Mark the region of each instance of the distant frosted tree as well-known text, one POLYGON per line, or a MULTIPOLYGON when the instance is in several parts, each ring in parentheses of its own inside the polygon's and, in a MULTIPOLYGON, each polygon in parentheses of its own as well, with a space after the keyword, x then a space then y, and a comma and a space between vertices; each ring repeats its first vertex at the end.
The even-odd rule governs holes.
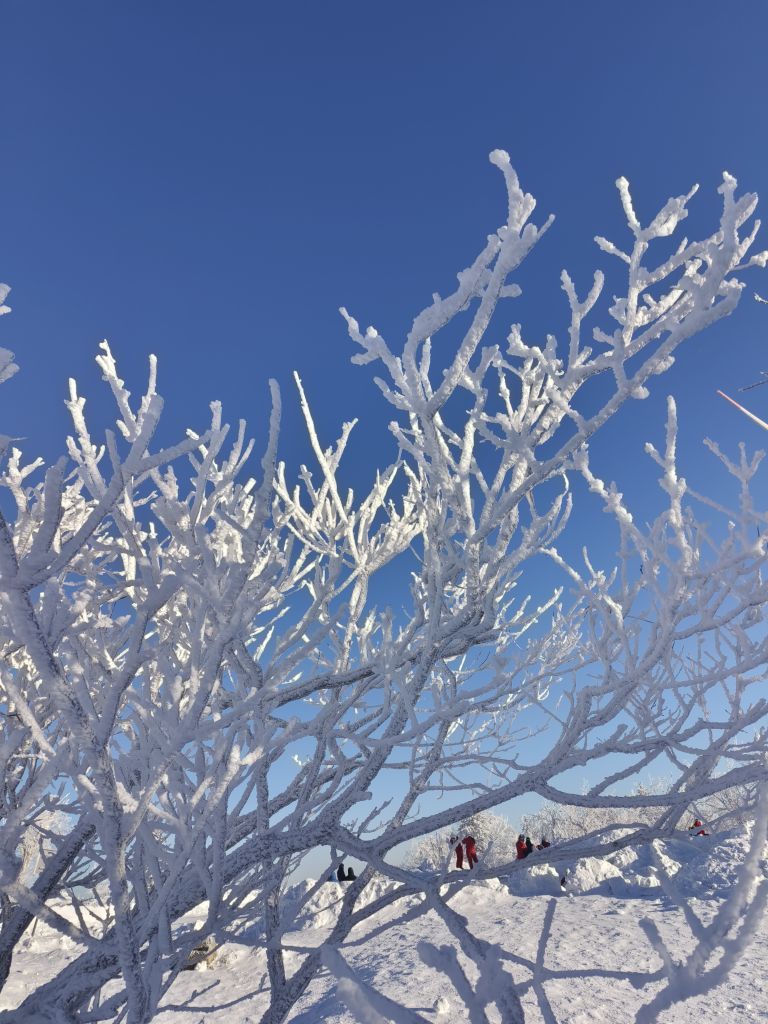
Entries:
POLYGON ((458 828, 447 828, 424 836, 409 850, 404 859, 404 865, 409 869, 434 872, 446 869, 454 862, 455 852, 455 843, 451 840, 458 835, 458 828))
POLYGON ((748 783, 721 790, 694 804, 690 809, 691 818, 701 818, 706 824, 711 830, 725 830, 744 827, 755 818, 760 791, 758 783, 748 783))
MULTIPOLYGON (((602 480, 589 459, 589 439, 670 366, 683 342, 736 309, 745 269, 767 260, 750 254, 755 196, 737 197, 734 178, 723 177, 721 219, 710 236, 670 243, 694 193, 671 199, 645 225, 637 218, 625 179, 617 183, 629 231, 626 247, 598 237, 598 246, 620 268, 606 302, 599 271, 584 294, 565 271, 561 279, 567 302, 564 343, 514 324, 500 336, 494 312, 521 292, 513 277, 552 223, 533 224, 534 198, 522 190, 505 152, 490 155, 507 184, 508 214, 445 299, 436 294, 397 347, 344 312, 359 364, 377 364, 381 392, 392 408, 396 451, 362 496, 342 489, 338 472, 353 424, 345 424, 335 445, 320 440, 301 381, 296 381, 315 464, 293 473, 277 459, 282 397, 274 381, 268 441, 255 468, 244 422, 232 431, 213 402, 210 423, 165 446, 155 440, 162 409, 153 357, 145 394, 133 399, 105 342, 97 361, 117 407, 116 429, 94 440, 74 380, 67 405, 74 425, 63 457, 48 468, 0 436, 0 778, 1 986, 10 974, 14 949, 35 917, 82 944, 82 952, 0 1021, 149 1022, 199 938, 183 915, 204 902, 206 932, 222 940, 246 922, 263 927, 271 1000, 262 1024, 281 1024, 324 965, 372 1019, 423 1019, 349 978, 343 947, 354 926, 396 901, 416 896, 444 922, 479 974, 471 983, 450 947, 419 946, 425 962, 446 973, 474 1022, 487 1021, 491 1003, 504 1022, 523 1021, 519 992, 496 954, 450 907, 451 896, 470 879, 467 871, 449 885, 399 865, 398 848, 529 793, 596 816, 621 807, 629 845, 669 834, 692 802, 766 782, 766 516, 750 493, 759 460, 712 451, 737 492, 733 502, 693 494, 676 467, 676 409, 670 400, 665 445, 646 449, 659 468, 662 511, 647 527, 636 524, 617 487, 602 480), (344 891, 342 912, 322 948, 286 961, 282 936, 302 907, 285 906, 286 880, 305 856, 327 846, 368 866, 344 891), (617 559, 601 568, 568 532, 576 479, 584 481, 617 530, 617 559), (65 815, 66 833, 50 833, 34 878, 24 873, 21 854, 50 812, 65 815), (400 567, 404 609, 380 608, 370 596, 376 574, 400 567), (649 771, 671 774, 664 792, 616 797, 634 777, 649 771), (113 923, 93 929, 84 910, 87 893, 109 899, 113 923), (549 595, 535 592, 544 558, 562 581, 549 595), (369 902, 359 898, 376 872, 397 883, 369 902), (573 774, 595 780, 584 793, 570 791, 573 774), (423 816, 416 809, 436 794, 438 810, 423 816), (61 897, 73 903, 76 914, 58 914, 61 897)), ((753 849, 731 905, 714 931, 692 927, 699 956, 679 970, 658 936, 648 933, 668 973, 655 1007, 716 983, 743 948, 767 895, 759 864, 765 834, 758 814, 753 849)), ((615 849, 615 835, 600 825, 573 844, 573 857, 615 849)), ((480 864, 472 879, 519 870, 512 864, 480 864)), ((0 381, 17 369, 3 348, 0 381)))
POLYGON ((471 835, 476 841, 478 857, 484 868, 493 868, 514 860, 517 835, 509 821, 504 817, 485 810, 472 815, 459 825, 426 836, 417 843, 409 853, 406 862, 411 867, 434 871, 442 870, 449 862, 454 862, 454 851, 455 843, 451 843, 452 836, 459 840, 471 835))
MULTIPOLYGON (((534 843, 543 836, 554 842, 574 839, 615 827, 642 824, 651 828, 658 818, 658 807, 652 804, 645 806, 639 803, 631 806, 574 806, 546 801, 535 811, 523 816, 521 820, 521 831, 535 838, 534 843)), ((670 790, 671 783, 669 779, 657 779, 647 783, 638 783, 627 790, 633 798, 662 795, 670 790)))
POLYGON ((482 811, 472 815, 464 821, 458 831, 460 837, 470 835, 476 840, 478 856, 485 868, 493 869, 500 865, 507 864, 516 858, 515 844, 518 834, 507 818, 487 811, 482 811))

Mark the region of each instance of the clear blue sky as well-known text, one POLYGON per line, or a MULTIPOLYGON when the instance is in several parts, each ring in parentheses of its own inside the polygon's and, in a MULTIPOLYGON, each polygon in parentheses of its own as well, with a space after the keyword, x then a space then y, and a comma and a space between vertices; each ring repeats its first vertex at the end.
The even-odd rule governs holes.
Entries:
MULTIPOLYGON (((508 149, 526 187, 558 220, 520 276, 525 298, 507 317, 565 336, 565 305, 557 275, 565 265, 582 291, 603 258, 590 239, 598 232, 621 240, 622 220, 613 182, 620 173, 631 179, 640 215, 646 218, 669 196, 701 182, 691 229, 714 225, 720 174, 725 167, 768 199, 767 4, 747 3, 594 0, 520 3, 512 0, 287 3, 181 0, 124 3, 5 0, 1 24, 0 279, 12 284, 13 315, 0 321, 0 344, 15 350, 23 371, 1 390, 0 432, 27 437, 26 450, 51 458, 64 450, 66 377, 77 376, 97 425, 106 423, 107 404, 92 360, 101 338, 107 336, 135 393, 149 352, 160 357, 160 385, 167 400, 165 437, 205 424, 208 400, 221 399, 230 418, 246 416, 259 437, 265 433, 268 376, 279 379, 287 408, 281 453, 293 465, 307 454, 291 388, 290 370, 299 369, 327 441, 343 418, 362 417, 349 471, 352 481, 371 477, 375 463, 391 456, 388 410, 371 381, 371 370, 350 365, 351 346, 336 308, 343 304, 365 324, 374 322, 394 347, 434 290, 445 293, 505 215, 501 178, 486 160, 493 147, 508 149)), ((768 308, 750 300, 754 288, 768 294, 768 284, 755 272, 738 315, 684 349, 673 372, 654 382, 653 398, 625 409, 615 431, 595 443, 600 468, 645 508, 642 441, 662 436, 665 393, 678 396, 687 473, 694 478, 707 475, 700 439, 710 433, 729 446, 743 436, 757 446, 768 439, 713 395, 717 386, 733 391, 768 368, 768 308)), ((752 408, 768 414, 768 387, 751 393, 752 408)))
MULTIPOLYGON (((246 416, 260 437, 265 427, 266 378, 279 378, 288 408, 282 449, 289 463, 305 451, 291 392, 290 370, 300 370, 327 437, 342 418, 361 415, 370 425, 351 455, 365 463, 392 450, 383 426, 390 415, 364 368, 355 367, 338 306, 344 304, 365 324, 374 322, 394 346, 435 289, 444 293, 505 215, 500 176, 486 161, 489 149, 507 148, 542 217, 554 211, 557 223, 520 275, 526 302, 507 316, 563 334, 565 304, 556 275, 566 265, 583 287, 602 258, 591 241, 595 233, 619 235, 621 219, 613 181, 620 173, 630 177, 642 215, 699 180, 701 225, 713 222, 720 171, 729 168, 744 186, 768 196, 766 50, 768 7, 761 3, 549 2, 288 3, 166 1, 124 3, 7 1, 2 7, 0 279, 12 285, 13 315, 0 322, 0 343, 16 351, 23 372, 3 388, 0 432, 29 437, 28 447, 52 457, 62 449, 67 376, 77 376, 97 423, 106 406, 92 359, 100 339, 107 336, 136 391, 150 350, 159 356, 168 434, 205 420, 209 399, 221 398, 230 417, 246 416)), ((715 425, 722 440, 755 433, 712 396, 715 386, 735 388, 768 366, 768 308, 745 302, 739 316, 688 348, 674 373, 655 383, 654 398, 627 411, 620 445, 607 444, 605 472, 614 472, 612 452, 659 429, 665 391, 676 390, 692 444, 715 425)), ((768 387, 753 393, 753 406, 768 413, 768 387)))

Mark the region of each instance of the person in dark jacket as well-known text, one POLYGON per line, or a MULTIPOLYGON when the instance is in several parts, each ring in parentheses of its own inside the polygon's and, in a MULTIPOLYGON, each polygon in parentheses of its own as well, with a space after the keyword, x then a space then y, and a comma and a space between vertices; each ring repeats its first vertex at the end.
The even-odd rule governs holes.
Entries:
POLYGON ((531 838, 529 836, 525 838, 526 856, 533 852, 534 847, 533 846, 531 838))
POLYGON ((347 879, 345 868, 343 863, 340 863, 336 872, 337 878, 339 882, 345 882, 347 879))
POLYGON ((354 881, 357 877, 354 872, 353 868, 350 866, 347 871, 346 881, 354 881))
POLYGON ((516 843, 517 859, 524 859, 528 854, 524 835, 520 834, 518 838, 516 843))
POLYGON ((478 859, 476 851, 476 844, 475 840, 471 835, 464 838, 463 843, 468 863, 469 868, 472 869, 474 865, 478 863, 478 859))
POLYGON ((535 847, 539 850, 549 848, 551 844, 549 842, 545 837, 542 837, 540 843, 535 847))
POLYGON ((464 853, 463 843, 459 841, 455 847, 456 859, 456 869, 463 869, 464 853))

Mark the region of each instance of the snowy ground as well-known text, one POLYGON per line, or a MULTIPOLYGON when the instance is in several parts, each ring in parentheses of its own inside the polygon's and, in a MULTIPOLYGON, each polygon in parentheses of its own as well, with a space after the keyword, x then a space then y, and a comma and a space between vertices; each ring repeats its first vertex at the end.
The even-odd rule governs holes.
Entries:
MULTIPOLYGON (((514 894, 508 885, 493 881, 475 883, 456 896, 451 905, 468 919, 472 932, 535 965, 542 920, 553 913, 551 937, 539 972, 556 1024, 619 1023, 632 1021, 639 1004, 648 1000, 656 987, 634 988, 632 976, 653 972, 661 965, 637 923, 642 916, 653 920, 674 953, 682 955, 690 944, 681 912, 661 896, 648 855, 624 851, 610 865, 604 861, 579 862, 571 876, 568 895, 562 894, 555 874, 540 868, 515 880, 514 894)), ((358 929, 342 954, 363 981, 437 1022, 464 1020, 466 1013, 445 978, 422 965, 415 948, 422 937, 439 944, 453 941, 440 921, 430 914, 390 928, 367 943, 368 926, 358 929)), ((258 939, 224 944, 214 968, 184 972, 175 984, 155 1021, 165 1024, 256 1024, 266 1005, 266 963, 258 939)), ((768 1020, 768 926, 765 922, 742 961, 723 986, 704 997, 688 1001, 661 1015, 662 1024, 681 1024, 698 1018, 740 1024, 768 1020)), ((732 835, 715 841, 682 839, 660 846, 665 864, 678 872, 677 882, 700 916, 710 917, 733 880, 746 840, 732 835)), ((0 1008, 11 1008, 80 951, 72 942, 39 925, 15 960, 11 978, 0 998, 0 1008)), ((325 975, 314 983, 288 1018, 295 1024, 355 1024, 355 1018, 337 997, 335 980, 325 975)), ((323 941, 333 921, 338 886, 330 882, 297 919, 297 930, 286 937, 287 943, 306 949, 323 941)), ((531 987, 522 995, 528 1023, 548 1022, 531 987)), ((532 970, 518 961, 507 960, 506 967, 520 984, 532 978, 532 970)), ((302 954, 289 953, 289 971, 302 954)), ((392 919, 401 915, 403 906, 388 912, 392 919)))

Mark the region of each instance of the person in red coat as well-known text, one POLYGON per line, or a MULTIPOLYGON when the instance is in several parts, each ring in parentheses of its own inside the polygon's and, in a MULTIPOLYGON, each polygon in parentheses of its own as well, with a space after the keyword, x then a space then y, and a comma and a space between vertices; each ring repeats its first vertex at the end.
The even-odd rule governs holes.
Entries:
POLYGON ((478 863, 478 859, 476 851, 476 844, 475 839, 471 836, 466 836, 463 841, 465 852, 470 870, 474 865, 478 863))
POLYGON ((517 859, 524 859, 527 857, 528 853, 525 837, 523 834, 519 835, 516 843, 517 859))

